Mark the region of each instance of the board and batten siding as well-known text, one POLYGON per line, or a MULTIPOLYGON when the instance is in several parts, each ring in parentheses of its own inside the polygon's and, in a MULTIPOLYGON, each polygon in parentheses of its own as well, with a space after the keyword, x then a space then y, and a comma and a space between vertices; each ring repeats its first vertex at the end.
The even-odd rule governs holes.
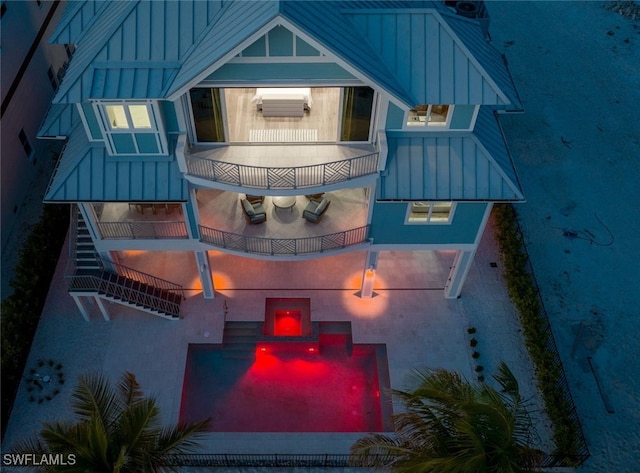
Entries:
POLYGON ((357 80, 353 75, 335 63, 280 63, 227 63, 208 76, 205 81, 210 83, 218 81, 225 82, 242 81, 243 83, 250 82, 268 84, 273 81, 350 81, 357 80))
POLYGON ((406 245, 426 244, 433 245, 442 244, 446 245, 467 244, 473 244, 479 228, 482 223, 485 211, 488 204, 483 202, 471 202, 457 203, 452 222, 448 224, 405 225, 408 202, 375 202, 370 229, 369 237, 373 239, 373 245, 387 245, 391 244, 406 245))

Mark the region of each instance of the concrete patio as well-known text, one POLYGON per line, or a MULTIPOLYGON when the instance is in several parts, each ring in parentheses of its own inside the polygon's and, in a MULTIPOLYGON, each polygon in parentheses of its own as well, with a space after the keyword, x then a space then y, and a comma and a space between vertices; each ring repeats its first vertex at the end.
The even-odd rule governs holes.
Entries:
MULTIPOLYGON (((351 321, 354 343, 386 343, 392 388, 404 388, 411 369, 424 367, 454 369, 469 379, 476 377, 466 328, 476 326, 485 378, 489 378, 500 359, 507 362, 520 381, 523 395, 533 398, 536 421, 540 434, 542 448, 549 448, 549 430, 533 382, 533 371, 520 336, 517 316, 505 292, 492 229, 488 228, 460 299, 444 299, 443 289, 455 252, 381 252, 375 287, 376 297, 367 300, 357 297, 366 255, 361 251, 300 262, 273 262, 252 260, 215 252, 210 255, 216 290, 215 300, 205 300, 191 275, 196 274, 193 254, 186 252, 167 253, 159 258, 143 252, 126 254, 127 264, 183 284, 189 290, 183 308, 184 320, 170 321, 115 304, 106 303, 113 320, 104 322, 97 307, 88 306, 92 316, 91 323, 84 322, 67 290, 64 275, 67 248, 63 250, 26 368, 34 366, 38 359, 52 359, 62 364, 66 382, 57 396, 40 404, 28 401, 29 395, 23 382, 17 397, 5 438, 5 446, 38 430, 41 422, 70 415, 70 395, 78 374, 99 370, 115 381, 125 371, 133 372, 145 391, 156 396, 165 423, 178 421, 187 349, 189 343, 221 343, 224 320, 263 321, 266 297, 303 297, 311 299, 311 319, 315 321, 351 321)), ((211 433, 206 435, 203 453, 347 453, 352 442, 364 434, 211 433)))

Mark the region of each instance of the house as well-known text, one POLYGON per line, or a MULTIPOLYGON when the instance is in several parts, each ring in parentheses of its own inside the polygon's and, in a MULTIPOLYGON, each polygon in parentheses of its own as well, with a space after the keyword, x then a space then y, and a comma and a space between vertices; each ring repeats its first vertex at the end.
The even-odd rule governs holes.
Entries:
POLYGON ((0 56, 1 64, 1 82, 0 130, 1 142, 1 225, 3 256, 7 256, 10 236, 22 240, 19 232, 24 230, 15 224, 18 219, 26 219, 23 205, 34 181, 48 178, 51 171, 52 156, 55 151, 59 151, 60 144, 37 140, 37 134, 73 51, 72 46, 54 45, 47 44, 47 39, 53 32, 63 9, 62 2, 42 1, 17 2, 1 1, 0 6, 0 21, 1 41, 0 56))
POLYGON ((444 298, 458 298, 494 202, 522 202, 522 191, 496 115, 522 108, 504 59, 489 43, 486 17, 482 2, 351 1, 182 1, 69 2, 51 42, 73 45, 76 51, 38 136, 66 139, 65 149, 44 200, 77 205, 76 259, 69 290, 87 320, 84 298, 95 298, 105 318, 109 316, 101 298, 134 305, 167 318, 178 318, 181 287, 127 266, 127 255, 134 250, 192 252, 203 298, 214 299, 214 269, 210 265, 210 251, 222 251, 252 259, 305 260, 351 251, 363 252, 361 297, 371 297, 379 253, 404 250, 453 251, 457 254, 444 287, 444 298), (316 212, 316 219, 303 219, 304 211, 316 212))

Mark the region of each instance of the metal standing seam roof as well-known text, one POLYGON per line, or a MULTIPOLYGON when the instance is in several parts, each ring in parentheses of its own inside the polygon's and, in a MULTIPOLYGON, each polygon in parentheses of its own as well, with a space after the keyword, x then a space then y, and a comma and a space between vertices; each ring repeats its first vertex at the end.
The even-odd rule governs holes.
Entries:
MULTIPOLYGON (((138 156, 120 156, 116 158, 109 156, 103 144, 88 142, 83 127, 78 125, 72 133, 44 198, 45 202, 128 202, 145 201, 168 202, 185 202, 188 197, 187 184, 180 172, 174 156, 170 156, 170 160, 146 160, 138 156)), ((175 150, 175 140, 170 146, 175 150)))
POLYGON ((387 135, 388 153, 387 169, 382 173, 378 190, 378 198, 382 200, 410 200, 419 201, 428 200, 451 201, 520 201, 525 200, 518 181, 513 179, 515 171, 511 162, 506 162, 504 155, 508 154, 503 140, 500 150, 496 143, 492 142, 492 151, 497 154, 497 158, 487 149, 476 135, 470 132, 426 133, 406 132, 392 132, 387 135))
POLYGON ((54 32, 48 41, 53 44, 77 44, 80 40, 83 34, 100 16, 101 9, 105 8, 108 2, 106 1, 75 0, 66 2, 65 7, 54 32))
POLYGON ((197 82, 211 73, 211 67, 225 57, 230 54, 252 35, 271 21, 278 14, 278 2, 273 0, 267 0, 259 2, 246 1, 242 2, 232 1, 225 4, 212 21, 207 32, 196 41, 182 62, 182 66, 167 96, 173 95, 193 82, 197 82))
POLYGON ((437 8, 425 9, 369 10, 354 10, 347 14, 356 29, 371 43, 401 83, 407 87, 416 101, 412 105, 426 103, 481 104, 497 105, 519 104, 510 76, 501 56, 485 39, 476 21, 445 13, 441 15, 437 8))
POLYGON ((82 2, 71 2, 55 35, 57 41, 81 41, 55 99, 54 103, 77 102, 102 98, 165 98, 180 92, 211 72, 212 65, 231 56, 240 45, 279 15, 378 87, 407 107, 422 103, 463 103, 503 105, 516 100, 517 95, 501 57, 485 40, 477 23, 448 13, 435 2, 381 1, 321 1, 307 2, 280 0, 219 2, 190 0, 154 2, 126 1, 98 2, 93 8, 82 2), (469 57, 469 50, 479 57, 469 57))
POLYGON ((37 136, 40 138, 48 138, 55 137, 57 138, 69 136, 70 132, 82 121, 77 109, 76 104, 52 104, 46 115, 45 119, 40 128, 37 136))
MULTIPOLYGON (((79 42, 64 79, 54 99, 55 103, 83 102, 91 98, 140 98, 144 92, 146 98, 165 98, 170 85, 176 77, 182 60, 191 51, 194 44, 206 32, 211 21, 220 9, 221 2, 191 0, 171 1, 133 1, 109 1, 99 12, 99 21, 85 22, 83 31, 74 35, 79 42)), ((66 37, 66 26, 62 32, 54 37, 59 41, 66 37)), ((68 6, 75 11, 78 7, 68 6)))

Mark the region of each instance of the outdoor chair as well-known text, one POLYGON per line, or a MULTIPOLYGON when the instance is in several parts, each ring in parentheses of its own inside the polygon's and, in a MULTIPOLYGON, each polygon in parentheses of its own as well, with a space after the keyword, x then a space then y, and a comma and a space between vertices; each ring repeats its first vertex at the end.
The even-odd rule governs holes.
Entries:
POLYGON ((310 200, 303 212, 302 217, 308 221, 314 223, 319 223, 327 209, 330 203, 328 199, 324 198, 321 200, 310 200))
POLYGON ((244 214, 246 219, 248 223, 253 224, 257 224, 262 223, 266 221, 266 212, 261 202, 252 203, 246 199, 242 199, 241 203, 244 214))
POLYGON ((246 200, 247 200, 252 204, 258 203, 262 204, 264 201, 265 196, 260 196, 250 195, 246 194, 245 196, 246 200))

